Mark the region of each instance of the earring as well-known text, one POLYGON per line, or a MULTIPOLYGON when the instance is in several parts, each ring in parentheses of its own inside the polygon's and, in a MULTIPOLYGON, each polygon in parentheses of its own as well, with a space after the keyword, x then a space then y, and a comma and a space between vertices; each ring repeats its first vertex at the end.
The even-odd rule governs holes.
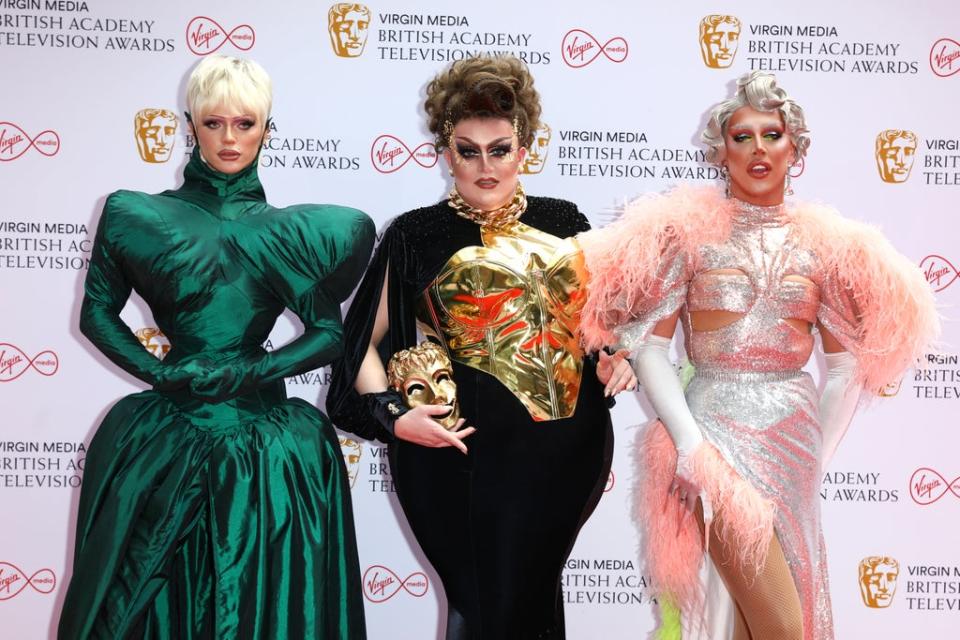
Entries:
POLYGON ((731 189, 730 182, 729 173, 728 169, 726 165, 721 165, 719 170, 721 179, 724 181, 725 191, 725 197, 730 199, 731 195, 731 189))
POLYGON ((454 172, 452 168, 448 168, 448 173, 451 178, 454 174, 454 172))
POLYGON ((791 181, 791 177, 789 173, 787 173, 785 181, 784 190, 784 195, 789 196, 795 195, 792 188, 791 181))

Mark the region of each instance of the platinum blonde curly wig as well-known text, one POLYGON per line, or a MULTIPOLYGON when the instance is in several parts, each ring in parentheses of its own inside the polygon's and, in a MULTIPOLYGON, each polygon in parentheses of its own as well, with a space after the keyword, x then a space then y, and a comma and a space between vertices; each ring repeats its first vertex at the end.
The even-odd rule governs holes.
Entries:
POLYGON ((793 142, 795 149, 795 163, 804 157, 810 144, 804 113, 800 106, 793 101, 782 88, 778 87, 775 75, 766 72, 754 71, 740 77, 737 81, 737 90, 733 97, 720 103, 713 108, 706 128, 701 135, 701 140, 708 145, 706 160, 715 164, 721 164, 725 158, 725 149, 724 136, 729 118, 740 108, 749 106, 756 110, 766 112, 779 111, 787 131, 793 142))

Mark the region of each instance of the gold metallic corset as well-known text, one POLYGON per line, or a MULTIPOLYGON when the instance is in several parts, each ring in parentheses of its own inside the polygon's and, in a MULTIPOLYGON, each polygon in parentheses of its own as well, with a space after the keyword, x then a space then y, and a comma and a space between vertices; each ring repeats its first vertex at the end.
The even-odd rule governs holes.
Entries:
POLYGON ((481 227, 482 247, 464 247, 450 258, 435 281, 424 292, 416 309, 420 328, 446 346, 452 360, 493 375, 523 403, 535 421, 571 417, 575 411, 582 373, 582 353, 576 335, 585 295, 586 273, 583 256, 574 239, 563 240, 520 223, 513 223, 501 228, 481 227))

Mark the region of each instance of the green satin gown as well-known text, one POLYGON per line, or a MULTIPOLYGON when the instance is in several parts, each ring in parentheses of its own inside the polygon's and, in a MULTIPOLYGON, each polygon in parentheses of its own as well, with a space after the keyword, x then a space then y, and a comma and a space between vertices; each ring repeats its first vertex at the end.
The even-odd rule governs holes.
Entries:
POLYGON ((375 235, 374 223, 361 212, 339 206, 305 205, 277 209, 267 205, 254 163, 238 175, 221 174, 206 166, 195 149, 180 189, 155 195, 120 190, 107 199, 98 228, 81 311, 81 331, 112 361, 154 388, 122 399, 109 411, 89 446, 79 507, 73 571, 59 625, 60 639, 200 638, 365 639, 363 605, 349 485, 335 431, 325 415, 303 400, 286 398, 284 377, 326 365, 342 353, 341 302, 349 295, 367 263, 375 235), (147 302, 172 348, 163 362, 149 354, 118 316, 133 289, 147 302), (302 336, 269 354, 261 348, 283 308, 294 310, 304 325, 302 336))

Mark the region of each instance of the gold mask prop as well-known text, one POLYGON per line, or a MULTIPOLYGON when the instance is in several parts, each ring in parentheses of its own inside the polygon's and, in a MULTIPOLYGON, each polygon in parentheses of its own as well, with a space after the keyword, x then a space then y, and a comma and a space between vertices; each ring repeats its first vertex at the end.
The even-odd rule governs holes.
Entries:
POLYGON ((454 428, 460 417, 459 407, 456 396, 456 385, 452 376, 452 365, 444 349, 433 342, 425 341, 417 346, 403 350, 392 356, 387 367, 388 384, 400 393, 406 405, 411 408, 422 405, 451 405, 450 414, 433 416, 436 421, 446 429, 454 428))

